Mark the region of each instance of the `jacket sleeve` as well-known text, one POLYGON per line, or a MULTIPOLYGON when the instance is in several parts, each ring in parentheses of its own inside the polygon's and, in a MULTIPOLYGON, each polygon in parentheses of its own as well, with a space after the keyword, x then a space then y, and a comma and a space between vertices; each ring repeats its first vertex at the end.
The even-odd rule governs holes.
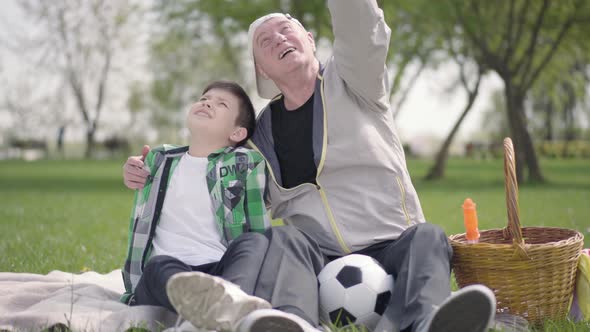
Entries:
MULTIPOLYGON (((136 219, 141 212, 141 208, 147 197, 149 193, 149 186, 146 182, 146 187, 134 191, 134 196, 132 208, 131 213, 129 220, 128 241, 128 257, 130 257, 132 242, 133 232, 134 226, 136 219)), ((155 149, 151 149, 145 157, 144 164, 150 173, 152 173, 153 163, 154 161, 155 149)))
POLYGON ((133 294, 132 286, 130 276, 130 270, 132 246, 132 242, 134 225, 136 221, 136 212, 138 200, 140 196, 139 190, 135 190, 134 195, 133 203, 131 213, 129 220, 128 240, 127 245, 127 252, 125 261, 122 269, 121 269, 124 287, 125 287, 125 293, 121 296, 120 301, 126 304, 129 304, 133 294))
POLYGON ((244 205, 245 217, 249 225, 251 231, 262 232, 271 226, 270 218, 265 205, 264 196, 266 188, 266 164, 263 158, 261 157, 255 159, 254 167, 248 171, 246 179, 244 205))
POLYGON ((376 0, 328 0, 328 7, 331 14, 334 37, 333 54, 333 60, 339 75, 351 90, 355 94, 375 109, 382 111, 387 111, 389 107, 389 85, 386 62, 391 32, 384 19, 383 12, 377 5, 376 0))
MULTIPOLYGON (((125 288, 125 292, 121 298, 121 302, 129 304, 129 302, 132 298, 133 292, 130 277, 130 266, 132 259, 133 235, 134 226, 137 220, 138 215, 149 192, 149 185, 140 190, 135 190, 131 214, 129 221, 127 256, 122 271, 123 280, 125 288)), ((153 166, 154 154, 154 148, 146 155, 145 164, 150 171, 153 166)))
MULTIPOLYGON (((137 209, 142 207, 148 198, 151 186, 149 178, 143 188, 139 190, 135 190, 134 205, 133 203, 134 208, 131 217, 132 221, 143 211, 138 211, 137 209)), ((150 150, 146 156, 144 162, 144 168, 150 172, 150 178, 155 174, 153 167, 156 153, 159 152, 159 148, 155 148, 150 150)), ((130 237, 131 234, 133 223, 130 226, 130 237)))

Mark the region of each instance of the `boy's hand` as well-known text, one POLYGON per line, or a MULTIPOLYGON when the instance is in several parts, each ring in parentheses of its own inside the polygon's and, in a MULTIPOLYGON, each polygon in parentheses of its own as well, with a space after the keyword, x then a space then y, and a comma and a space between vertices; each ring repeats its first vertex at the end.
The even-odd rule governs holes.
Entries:
POLYGON ((150 148, 148 145, 144 145, 142 151, 142 156, 133 156, 129 157, 127 161, 123 167, 123 172, 124 184, 130 189, 142 189, 144 186, 149 173, 148 171, 144 169, 144 161, 146 156, 150 150, 150 148))

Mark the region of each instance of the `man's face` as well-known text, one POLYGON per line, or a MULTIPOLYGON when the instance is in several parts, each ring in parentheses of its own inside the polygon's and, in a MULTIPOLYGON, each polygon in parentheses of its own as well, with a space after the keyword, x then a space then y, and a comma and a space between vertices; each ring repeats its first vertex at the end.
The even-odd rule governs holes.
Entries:
POLYGON ((258 72, 271 79, 275 79, 291 72, 312 61, 316 61, 314 55, 315 49, 315 45, 312 34, 304 30, 300 25, 286 17, 275 17, 265 22, 256 29, 253 39, 253 53, 258 72))
POLYGON ((213 138, 216 140, 227 140, 232 141, 232 135, 241 128, 236 122, 239 112, 239 99, 231 93, 222 89, 213 88, 202 95, 198 102, 195 103, 191 106, 186 119, 187 127, 193 136, 197 133, 201 136, 204 132, 208 138, 213 138))

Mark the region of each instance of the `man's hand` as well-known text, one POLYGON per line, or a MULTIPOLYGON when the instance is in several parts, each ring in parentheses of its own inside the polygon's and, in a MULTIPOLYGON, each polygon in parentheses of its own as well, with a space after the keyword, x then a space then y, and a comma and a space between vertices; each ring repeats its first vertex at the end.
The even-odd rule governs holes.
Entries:
POLYGON ((133 189, 142 189, 144 186, 149 173, 148 171, 144 169, 144 161, 146 156, 150 150, 150 148, 148 145, 144 145, 142 151, 142 156, 133 156, 129 157, 127 161, 123 167, 123 173, 124 183, 128 188, 133 189))

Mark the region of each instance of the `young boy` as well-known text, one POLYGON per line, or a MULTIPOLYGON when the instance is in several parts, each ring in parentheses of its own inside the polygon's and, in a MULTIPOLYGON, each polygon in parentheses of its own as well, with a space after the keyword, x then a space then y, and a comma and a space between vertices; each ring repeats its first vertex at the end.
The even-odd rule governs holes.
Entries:
MULTIPOLYGON (((177 313, 198 327, 224 331, 234 330, 246 315, 259 309, 270 309, 269 300, 279 309, 289 311, 317 325, 317 274, 324 263, 317 244, 291 226, 271 228, 264 202, 266 176, 265 161, 258 152, 241 147, 252 135, 255 125, 255 114, 250 99, 237 83, 217 80, 206 87, 200 100, 191 106, 186 118, 186 124, 190 132, 190 145, 185 147, 163 146, 151 150, 140 167, 150 172, 144 189, 136 192, 130 227, 128 255, 122 272, 126 291, 121 300, 131 305, 159 305, 177 313), (307 293, 312 292, 306 298, 285 289, 285 285, 296 287, 307 293), (285 271, 281 280, 281 263, 299 272, 285 271)), ((280 318, 288 325, 293 319, 292 315, 280 318)), ((277 316, 275 311, 261 316, 277 316)))

